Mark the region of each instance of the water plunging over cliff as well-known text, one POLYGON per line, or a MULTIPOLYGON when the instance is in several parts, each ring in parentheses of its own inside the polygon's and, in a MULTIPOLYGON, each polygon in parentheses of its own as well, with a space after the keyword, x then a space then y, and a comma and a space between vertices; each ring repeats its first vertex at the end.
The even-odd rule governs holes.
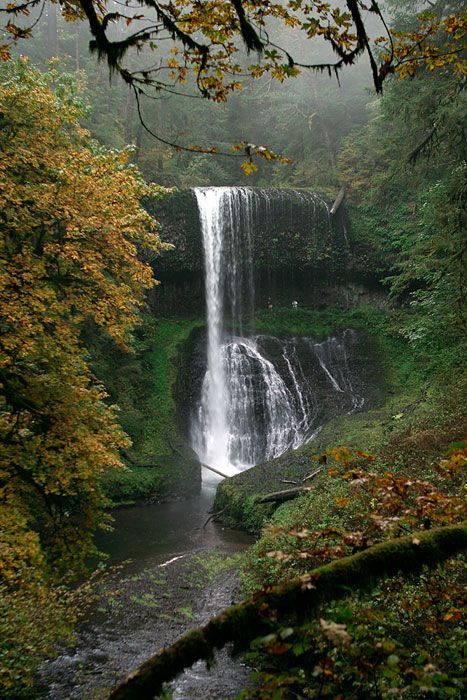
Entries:
POLYGON ((292 223, 295 209, 308 216, 310 231, 318 212, 321 219, 328 206, 319 195, 309 193, 220 187, 195 189, 201 225, 205 265, 205 287, 207 314, 207 367, 191 428, 193 446, 201 461, 229 475, 275 457, 308 441, 319 431, 327 395, 333 395, 343 411, 351 411, 362 406, 363 398, 354 391, 347 360, 348 348, 355 340, 349 331, 318 344, 310 338, 280 338, 256 335, 251 330, 254 311, 253 250, 255 226, 259 218, 271 220, 281 212, 281 216, 290 214, 292 223))

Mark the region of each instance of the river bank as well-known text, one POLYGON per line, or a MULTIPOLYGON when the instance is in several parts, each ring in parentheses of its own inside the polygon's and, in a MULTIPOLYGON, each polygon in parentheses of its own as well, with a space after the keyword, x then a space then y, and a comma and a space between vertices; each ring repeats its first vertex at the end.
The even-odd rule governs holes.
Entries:
MULTIPOLYGON (((161 647, 171 643, 190 628, 203 624, 213 615, 239 598, 237 573, 241 554, 254 539, 239 531, 225 529, 211 522, 203 528, 214 493, 214 482, 203 488, 198 496, 188 500, 142 507, 124 508, 114 511, 115 523, 114 531, 101 538, 100 547, 109 553, 109 563, 115 567, 96 588, 94 599, 77 628, 73 645, 42 665, 39 675, 40 697, 49 700, 84 700, 105 698, 114 685, 161 647)), ((248 681, 249 671, 239 660, 232 661, 227 652, 222 652, 218 663, 208 672, 203 664, 199 664, 181 677, 171 688, 172 697, 177 700, 234 698, 248 681)))

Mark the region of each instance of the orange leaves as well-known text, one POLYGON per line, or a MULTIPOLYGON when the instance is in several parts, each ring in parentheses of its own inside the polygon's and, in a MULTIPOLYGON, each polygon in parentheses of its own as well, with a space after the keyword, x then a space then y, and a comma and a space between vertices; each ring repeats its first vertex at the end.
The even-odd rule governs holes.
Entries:
POLYGON ((456 608, 453 608, 443 616, 443 620, 446 621, 452 621, 456 622, 462 620, 463 618, 463 611, 460 610, 456 608))
MULTIPOLYGON (((314 458, 321 464, 326 464, 330 461, 332 461, 337 465, 328 469, 327 473, 332 476, 338 475, 339 471, 336 466, 338 465, 346 466, 363 462, 371 462, 375 460, 375 456, 370 453, 358 450, 352 450, 344 446, 337 446, 320 455, 315 455, 314 458)), ((353 474, 349 471, 349 475, 353 474)))
MULTIPOLYGON (((302 526, 287 531, 282 528, 269 526, 265 530, 265 535, 271 537, 277 548, 265 555, 274 560, 280 568, 289 571, 303 570, 304 562, 307 569, 320 563, 356 553, 389 537, 404 536, 413 531, 433 526, 449 525, 464 520, 467 508, 463 497, 444 492, 440 487, 441 479, 436 472, 441 472, 442 478, 458 474, 458 470, 465 465, 466 450, 462 442, 451 447, 448 458, 443 460, 429 475, 431 481, 404 477, 390 472, 376 473, 357 466, 363 462, 364 466, 375 460, 374 456, 365 452, 351 450, 341 446, 327 452, 327 459, 334 458, 336 466, 327 469, 327 474, 342 480, 343 489, 334 499, 337 522, 343 523, 339 526, 313 530, 302 526)), ((414 549, 420 544, 419 538, 413 537, 414 549)))
POLYGON ((0 60, 2 61, 6 61, 10 59, 11 57, 11 46, 8 44, 2 43, 4 44, 0 44, 0 60))
POLYGON ((463 472, 467 466, 467 450, 465 441, 461 444, 452 446, 449 452, 449 458, 440 461, 436 468, 441 476, 446 479, 450 479, 454 476, 463 472))

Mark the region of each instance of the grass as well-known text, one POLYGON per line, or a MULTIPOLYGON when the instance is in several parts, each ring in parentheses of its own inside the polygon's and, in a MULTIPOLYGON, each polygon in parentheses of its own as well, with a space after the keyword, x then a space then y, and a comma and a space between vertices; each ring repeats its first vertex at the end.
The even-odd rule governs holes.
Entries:
POLYGON ((288 307, 282 308, 265 309, 257 312, 254 321, 254 326, 256 330, 276 335, 297 335, 310 336, 319 340, 324 339, 333 333, 341 329, 352 328, 356 330, 367 330, 371 331, 385 322, 385 314, 370 306, 363 306, 353 309, 331 308, 323 310, 300 308, 294 310, 288 307))

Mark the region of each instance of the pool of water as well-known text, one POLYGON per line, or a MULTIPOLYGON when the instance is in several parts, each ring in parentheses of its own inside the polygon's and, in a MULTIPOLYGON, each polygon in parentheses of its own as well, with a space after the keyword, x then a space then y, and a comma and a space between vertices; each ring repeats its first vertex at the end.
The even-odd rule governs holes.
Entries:
POLYGON ((252 536, 239 530, 225 528, 211 521, 206 525, 215 494, 216 482, 210 481, 203 485, 200 493, 189 499, 174 502, 149 505, 140 505, 116 509, 112 514, 114 521, 114 531, 99 534, 97 541, 98 548, 109 555, 109 564, 115 564, 130 560, 130 567, 137 570, 201 548, 224 547, 228 551, 240 550, 253 542, 252 536))

